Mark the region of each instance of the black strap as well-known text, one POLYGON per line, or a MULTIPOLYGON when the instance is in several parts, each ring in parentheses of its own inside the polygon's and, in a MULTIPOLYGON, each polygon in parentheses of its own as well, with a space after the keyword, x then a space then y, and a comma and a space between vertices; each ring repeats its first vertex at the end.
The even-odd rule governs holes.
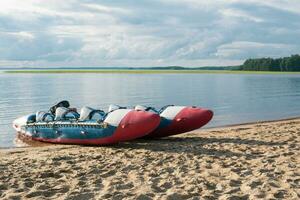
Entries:
POLYGON ((46 117, 48 116, 52 117, 52 120, 54 120, 54 118, 52 114, 48 113, 44 113, 44 115, 42 117, 42 121, 45 121, 46 117))
POLYGON ((163 106, 158 112, 160 114, 167 108, 171 106, 175 106, 173 105, 165 105, 167 106, 163 106))
POLYGON ((63 114, 62 118, 65 119, 66 117, 65 116, 69 113, 74 113, 75 115, 75 119, 78 119, 80 116, 80 114, 74 110, 71 109, 67 111, 63 114))
POLYGON ((150 111, 151 110, 157 113, 159 113, 159 111, 158 111, 153 107, 148 107, 144 110, 146 111, 150 111))
POLYGON ((89 119, 91 119, 95 113, 100 113, 103 117, 102 118, 104 119, 104 116, 107 114, 102 110, 94 110, 90 112, 89 115, 89 119))

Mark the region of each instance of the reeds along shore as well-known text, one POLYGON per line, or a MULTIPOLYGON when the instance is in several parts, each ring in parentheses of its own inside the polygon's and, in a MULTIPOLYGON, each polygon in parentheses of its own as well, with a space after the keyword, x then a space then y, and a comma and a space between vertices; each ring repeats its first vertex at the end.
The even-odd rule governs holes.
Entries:
POLYGON ((262 199, 300 199, 300 119, 282 121, 263 123, 197 131, 181 135, 157 140, 141 140, 104 147, 90 147, 53 145, 37 147, 10 149, 0 151, 0 199, 125 199, 262 199))

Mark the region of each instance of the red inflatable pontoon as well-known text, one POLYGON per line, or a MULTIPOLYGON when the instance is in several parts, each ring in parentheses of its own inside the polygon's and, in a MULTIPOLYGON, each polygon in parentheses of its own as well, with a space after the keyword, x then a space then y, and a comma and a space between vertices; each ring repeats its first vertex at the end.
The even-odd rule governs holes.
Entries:
MULTIPOLYGON (((153 131, 143 138, 154 138, 165 137, 169 136, 183 133, 198 129, 202 127, 208 123, 212 119, 213 115, 213 111, 206 109, 197 107, 179 106, 167 106, 160 111, 156 111, 152 108, 148 108, 144 109, 150 112, 156 112, 160 115, 161 119, 160 125, 153 131)), ((142 106, 136 106, 136 110, 142 109, 142 106)))

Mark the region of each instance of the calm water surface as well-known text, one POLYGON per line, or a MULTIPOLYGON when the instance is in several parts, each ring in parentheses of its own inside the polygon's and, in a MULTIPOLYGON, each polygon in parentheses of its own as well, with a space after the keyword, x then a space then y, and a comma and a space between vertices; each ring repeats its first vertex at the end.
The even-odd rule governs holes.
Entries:
POLYGON ((65 99, 69 100, 72 105, 79 108, 84 105, 88 105, 96 108, 100 108, 106 110, 109 104, 116 104, 129 106, 133 106, 137 104, 148 105, 156 107, 161 107, 167 104, 184 105, 193 105, 210 108, 214 111, 215 115, 212 122, 207 127, 218 126, 256 121, 261 120, 270 120, 300 116, 300 75, 248 75, 240 74, 236 75, 224 74, 6 74, 0 72, 0 147, 10 147, 14 146, 14 139, 16 134, 11 125, 13 120, 20 116, 40 110, 47 110, 54 103, 60 100, 65 99))

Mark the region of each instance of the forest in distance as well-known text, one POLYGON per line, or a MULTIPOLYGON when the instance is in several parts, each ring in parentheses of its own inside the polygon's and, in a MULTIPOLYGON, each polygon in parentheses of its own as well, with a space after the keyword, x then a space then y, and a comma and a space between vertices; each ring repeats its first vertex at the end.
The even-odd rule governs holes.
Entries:
POLYGON ((288 57, 276 58, 269 58, 271 57, 263 58, 253 58, 245 60, 245 61, 242 65, 236 66, 215 66, 199 67, 191 68, 178 66, 158 67, 151 67, 151 69, 160 70, 166 69, 171 70, 186 70, 190 69, 195 70, 230 70, 251 71, 267 71, 296 72, 300 72, 300 56, 299 54, 295 54, 288 57))
POLYGON ((269 58, 271 57, 263 58, 253 58, 245 60, 245 61, 242 65, 236 66, 220 66, 212 67, 214 66, 192 68, 188 68, 176 66, 164 67, 157 67, 153 69, 163 69, 184 70, 188 69, 207 70, 230 70, 251 71, 268 71, 289 72, 300 72, 300 56, 299 54, 295 54, 288 57, 276 58, 269 58))
POLYGON ((237 70, 252 71, 288 71, 286 72, 300 71, 300 54, 295 54, 297 55, 291 55, 290 57, 276 58, 266 58, 248 59, 242 64, 244 65, 238 66, 236 68, 237 70))

